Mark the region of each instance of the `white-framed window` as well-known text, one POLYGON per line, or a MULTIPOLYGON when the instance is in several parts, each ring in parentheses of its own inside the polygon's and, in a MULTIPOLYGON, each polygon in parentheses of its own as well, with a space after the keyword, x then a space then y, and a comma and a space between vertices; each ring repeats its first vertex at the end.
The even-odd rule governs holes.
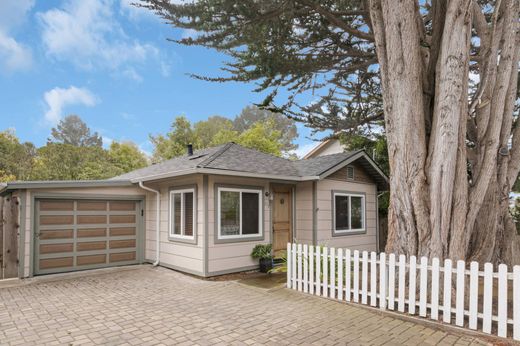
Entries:
POLYGON ((169 196, 170 221, 169 224, 169 236, 175 238, 194 239, 195 227, 195 189, 182 189, 178 190, 171 190, 169 196))
POLYGON ((263 213, 262 194, 262 190, 235 188, 219 187, 217 190, 217 215, 218 239, 226 239, 249 238, 262 236, 262 217, 263 213))
POLYGON ((337 233, 360 232, 365 231, 365 195, 361 194, 350 193, 334 192, 333 195, 333 206, 334 228, 334 232, 337 233))

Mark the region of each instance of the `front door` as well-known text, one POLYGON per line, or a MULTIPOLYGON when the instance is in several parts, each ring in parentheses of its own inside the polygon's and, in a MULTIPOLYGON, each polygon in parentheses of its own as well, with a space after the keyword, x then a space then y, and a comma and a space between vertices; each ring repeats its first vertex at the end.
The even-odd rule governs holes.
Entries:
POLYGON ((292 241, 292 190, 290 186, 273 186, 273 202, 272 206, 273 218, 273 250, 275 258, 281 256, 283 252, 287 247, 287 243, 292 241))

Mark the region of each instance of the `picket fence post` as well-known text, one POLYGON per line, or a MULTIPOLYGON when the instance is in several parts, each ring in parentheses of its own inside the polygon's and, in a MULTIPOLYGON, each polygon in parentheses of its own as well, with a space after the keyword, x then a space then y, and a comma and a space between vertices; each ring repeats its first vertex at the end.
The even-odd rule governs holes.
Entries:
POLYGON ((337 256, 338 272, 338 297, 337 295, 338 300, 343 300, 343 249, 339 247, 337 256))
POLYGON ((351 263, 351 250, 347 249, 345 253, 345 290, 346 288, 345 295, 346 301, 349 302, 351 301, 351 272, 352 268, 351 263))
POLYGON ((507 271, 507 265, 501 263, 498 268, 498 336, 503 337, 507 337, 507 288, 508 284, 507 271))
POLYGON ((380 257, 380 269, 379 273, 380 279, 380 309, 384 310, 386 309, 387 291, 387 287, 386 266, 386 254, 381 252, 380 257))
POLYGON ((310 244, 309 249, 309 292, 310 294, 314 294, 315 287, 314 268, 314 246, 310 244))
POLYGON ((297 268, 297 287, 298 291, 302 291, 302 244, 298 244, 297 247, 297 259, 298 263, 297 268))
POLYGON ((315 294, 319 296, 320 294, 321 296, 321 249, 318 245, 315 249, 316 267, 315 288, 315 294))
POLYGON ((370 263, 371 261, 371 267, 370 265, 371 271, 371 280, 370 278, 371 296, 370 305, 374 307, 377 306, 377 256, 376 252, 371 252, 370 263))
POLYGON ((456 317, 455 322, 457 326, 464 326, 464 309, 465 287, 465 263, 462 259, 457 261, 456 286, 456 317))
POLYGON ((520 266, 518 265, 513 267, 513 292, 517 292, 513 297, 513 340, 520 340, 520 293, 519 295, 520 289, 520 266))
POLYGON ((336 296, 336 291, 335 284, 336 280, 335 275, 335 265, 336 261, 335 252, 335 248, 331 248, 329 257, 330 259, 330 281, 329 279, 330 285, 330 292, 329 297, 334 299, 336 296))
POLYGON ((359 303, 359 251, 355 249, 354 254, 354 259, 353 272, 354 270, 353 277, 353 301, 357 303, 358 301, 359 303))
POLYGON ((445 259, 444 264, 444 272, 443 279, 444 283, 443 290, 444 294, 443 295, 443 322, 447 323, 451 323, 451 313, 452 309, 451 302, 452 277, 453 273, 452 272, 452 261, 449 259, 445 259))
POLYGON ((390 310, 394 310, 395 306, 395 262, 396 262, 395 258, 395 254, 391 253, 389 256, 388 280, 389 285, 388 286, 388 307, 390 310))
POLYGON ((406 276, 406 256, 404 255, 400 255, 399 258, 399 266, 398 293, 398 311, 404 313, 405 311, 405 298, 406 276))
POLYGON ((493 293, 493 264, 487 262, 484 266, 484 284, 483 307, 483 320, 482 329, 484 333, 491 334, 492 322, 493 293))
POLYGON ((308 246, 309 245, 305 244, 303 246, 303 290, 306 294, 308 291, 309 282, 308 279, 308 270, 309 272, 308 263, 308 246))
POLYGON ((322 273, 323 281, 322 279, 323 284, 322 291, 322 296, 327 297, 328 297, 328 249, 327 247, 323 247, 322 256, 323 269, 322 273))
POLYGON ((291 243, 287 243, 287 252, 286 256, 287 266, 287 288, 292 288, 291 267, 291 257, 292 259, 291 252, 291 243))
POLYGON ((473 260, 470 265, 470 285, 469 318, 469 328, 475 330, 477 329, 478 299, 478 290, 479 264, 473 260))
POLYGON ((408 301, 409 299, 408 306, 408 312, 411 314, 415 314, 416 304, 416 269, 416 259, 415 255, 410 257, 409 270, 409 288, 408 301))
POLYGON ((292 249, 291 253, 292 257, 292 287, 295 291, 297 288, 297 260, 296 262, 297 254, 297 246, 294 242, 292 245, 292 249))
POLYGON ((428 269, 428 259, 423 256, 420 261, 420 284, 419 288, 420 292, 419 301, 419 315, 422 317, 426 317, 427 309, 427 299, 428 269))
POLYGON ((362 256, 362 286, 361 290, 362 294, 362 304, 367 304, 368 284, 368 253, 367 251, 363 251, 362 256))
POLYGON ((431 288, 431 319, 438 320, 439 294, 439 279, 440 281, 439 272, 439 263, 440 263, 438 258, 432 258, 432 273, 431 278, 432 276, 431 283, 432 283, 431 288))

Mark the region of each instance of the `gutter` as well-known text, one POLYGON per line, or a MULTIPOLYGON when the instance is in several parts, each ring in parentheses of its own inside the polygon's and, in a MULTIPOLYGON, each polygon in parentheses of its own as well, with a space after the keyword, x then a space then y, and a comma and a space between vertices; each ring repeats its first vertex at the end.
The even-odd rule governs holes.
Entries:
POLYGON ((152 192, 156 194, 156 260, 153 264, 153 266, 157 266, 159 264, 160 260, 160 192, 149 187, 145 186, 144 186, 142 181, 139 181, 139 187, 145 190, 152 192))

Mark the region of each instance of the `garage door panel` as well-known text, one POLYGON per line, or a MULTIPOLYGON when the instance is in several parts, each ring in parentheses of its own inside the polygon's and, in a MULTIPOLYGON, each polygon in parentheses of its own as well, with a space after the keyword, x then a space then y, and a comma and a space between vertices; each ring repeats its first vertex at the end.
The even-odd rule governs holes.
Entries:
POLYGON ((60 253, 69 252, 73 252, 74 248, 74 244, 72 243, 55 243, 51 244, 41 244, 39 249, 41 254, 60 253))
POLYGON ((74 203, 75 202, 66 200, 67 201, 57 200, 46 200, 40 202, 40 211, 73 211, 74 209, 74 203))
POLYGON ((134 239, 131 239, 127 240, 111 240, 109 245, 110 247, 110 249, 129 248, 135 248, 136 246, 136 240, 134 239))
POLYGON ((62 230, 41 230, 39 234, 39 238, 43 240, 54 239, 72 239, 73 237, 73 232, 75 232, 71 229, 64 229, 62 230))
POLYGON ((72 215, 41 215, 39 221, 40 225, 72 225, 74 222, 74 216, 72 215))
POLYGON ((110 215, 109 222, 112 224, 131 224, 136 222, 136 216, 135 214, 133 215, 110 215))
POLYGON ((79 256, 77 258, 77 265, 80 266, 84 265, 101 264, 106 263, 106 254, 101 254, 97 255, 93 255, 79 256))
POLYGON ((76 247, 77 251, 86 251, 101 250, 105 250, 106 248, 106 241, 95 241, 93 242, 77 242, 76 247))
POLYGON ((107 202, 103 201, 78 201, 77 204, 77 211, 106 211, 107 209, 107 202))
POLYGON ((107 216, 105 215, 78 215, 77 218, 77 224, 106 224, 107 222, 107 216))
POLYGON ((112 211, 135 211, 136 209, 136 205, 134 202, 130 201, 110 201, 109 204, 109 210, 112 211))
POLYGON ((89 229, 78 229, 77 232, 77 237, 80 238, 99 237, 106 237, 107 232, 106 228, 91 228, 89 229))
POLYGON ((79 270, 137 263, 138 259, 137 250, 139 245, 137 224, 140 213, 137 201, 83 200, 37 200, 37 234, 35 247, 36 255, 36 261, 35 274, 43 274, 79 270))
POLYGON ((109 256, 109 262, 111 263, 127 261, 132 261, 136 259, 136 254, 133 250, 133 252, 127 252, 115 253, 111 253, 109 256))
POLYGON ((39 261, 39 265, 40 269, 50 269, 63 268, 72 267, 73 265, 73 257, 60 257, 58 258, 54 258, 42 259, 39 261))
POLYGON ((134 227, 118 227, 116 228, 110 228, 109 233, 110 231, 110 236, 132 236, 136 235, 136 228, 134 227))

